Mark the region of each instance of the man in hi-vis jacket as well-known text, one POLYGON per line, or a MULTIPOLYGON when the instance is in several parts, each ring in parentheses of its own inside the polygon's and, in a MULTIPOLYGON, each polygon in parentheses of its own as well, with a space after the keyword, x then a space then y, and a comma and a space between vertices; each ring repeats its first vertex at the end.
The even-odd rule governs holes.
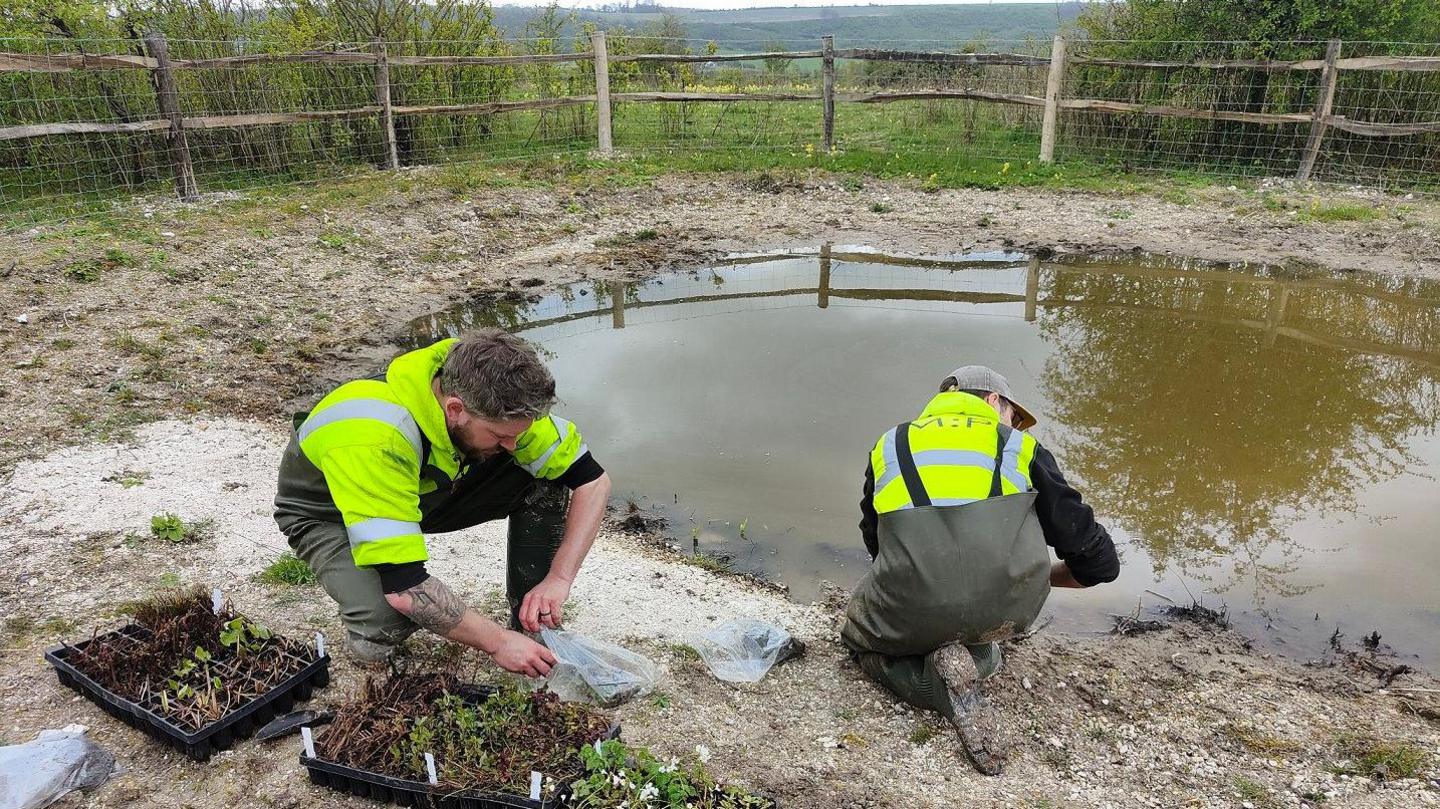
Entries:
POLYGON ((528 343, 498 329, 484 329, 457 340, 445 340, 395 358, 381 376, 344 383, 295 420, 295 431, 281 461, 275 517, 297 555, 312 566, 323 588, 338 603, 350 652, 364 662, 380 662, 417 627, 481 650, 505 670, 533 677, 546 675, 556 660, 549 650, 519 631, 558 626, 573 582, 599 528, 611 488, 609 477, 593 458, 574 424, 549 411, 556 398, 554 379, 528 343), (427 534, 449 532, 509 517, 506 588, 511 608, 511 627, 501 627, 466 606, 447 584, 427 570, 427 534))
POLYGON ((1116 579, 1120 564, 1111 538, 1060 472, 1053 456, 1025 431, 1036 421, 1014 398, 1005 377, 984 366, 964 366, 949 375, 919 417, 889 430, 874 444, 865 476, 860 529, 874 563, 849 602, 842 638, 867 674, 913 705, 939 711, 956 724, 968 755, 980 771, 996 775, 1004 767, 1005 753, 992 730, 997 721, 978 685, 1001 668, 1000 641, 1023 632, 1037 616, 1051 587, 1086 587, 1116 579), (1051 564, 1050 547, 1060 559, 1051 564))

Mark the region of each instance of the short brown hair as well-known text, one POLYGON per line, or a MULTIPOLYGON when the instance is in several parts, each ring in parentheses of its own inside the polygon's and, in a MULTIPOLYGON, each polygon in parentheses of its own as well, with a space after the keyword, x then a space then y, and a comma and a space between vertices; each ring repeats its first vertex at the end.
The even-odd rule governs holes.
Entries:
POLYGON ((555 380, 530 344, 522 339, 497 328, 485 328, 463 337, 452 348, 441 371, 439 385, 442 394, 457 396, 471 412, 483 418, 498 421, 525 418, 538 418, 548 412, 555 400, 555 380))

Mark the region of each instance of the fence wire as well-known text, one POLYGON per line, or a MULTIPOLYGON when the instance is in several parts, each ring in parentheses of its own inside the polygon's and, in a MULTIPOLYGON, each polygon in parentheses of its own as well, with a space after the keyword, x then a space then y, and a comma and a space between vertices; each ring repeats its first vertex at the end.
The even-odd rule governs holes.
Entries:
MULTIPOLYGON (((1186 170, 1230 177, 1295 176, 1315 130, 1312 119, 1324 88, 1326 42, 1287 43, 1285 60, 1311 60, 1308 70, 1262 63, 1277 51, 1244 42, 1077 42, 1068 43, 1055 150, 1059 159, 1132 169, 1186 170)), ((175 173, 171 142, 144 44, 134 40, 0 39, 0 212, 10 227, 53 218, 88 202, 169 189, 175 173), (16 69, 17 55, 113 55, 133 59, 133 69, 104 69, 71 58, 69 70, 16 69), (58 124, 125 126, 131 131, 55 131, 58 124)), ((388 154, 376 91, 379 68, 371 61, 266 61, 193 68, 186 61, 280 54, 273 45, 232 40, 171 39, 168 48, 197 184, 206 192, 320 178, 357 167, 388 165, 388 154), (262 116, 239 127, 234 116, 262 116)), ((942 164, 1037 160, 1052 44, 1033 40, 972 42, 938 39, 906 42, 836 42, 834 148, 839 153, 932 157, 942 164), (1007 63, 926 60, 926 53, 1018 55, 1007 63), (845 50, 883 45, 888 52, 851 59, 845 50)), ((587 42, 538 38, 411 41, 387 45, 396 155, 401 166, 588 152, 597 146, 596 82, 587 42), (492 64, 405 64, 407 57, 477 57, 549 54, 576 53, 572 61, 492 64)), ((821 58, 703 59, 746 51, 747 42, 717 42, 654 35, 607 38, 614 146, 623 153, 814 155, 824 147, 821 58), (691 55, 685 63, 628 59, 641 54, 691 55), (656 98, 656 94, 720 96, 726 100, 656 98)), ((1412 59, 1404 68, 1338 70, 1330 121, 1319 141, 1312 178, 1390 189, 1431 191, 1440 177, 1440 69, 1418 69, 1412 59)), ((1438 44, 1355 42, 1342 44, 1341 59, 1387 56, 1440 58, 1438 44)), ((374 43, 332 43, 327 50, 367 57, 377 51, 374 43)), ((819 53, 821 42, 791 41, 782 47, 819 53)))

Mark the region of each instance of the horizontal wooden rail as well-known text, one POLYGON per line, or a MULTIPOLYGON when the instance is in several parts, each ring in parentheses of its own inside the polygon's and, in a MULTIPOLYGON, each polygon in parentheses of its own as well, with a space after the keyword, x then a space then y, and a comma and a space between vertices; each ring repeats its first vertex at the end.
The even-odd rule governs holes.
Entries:
POLYGON ((0 141, 55 135, 88 134, 116 134, 166 130, 171 126, 169 121, 159 119, 133 122, 75 122, 40 124, 0 127, 0 141))
POLYGON ((587 61, 593 59, 593 53, 583 52, 556 54, 530 54, 495 56, 388 56, 388 63, 393 66, 501 66, 527 64, 572 62, 587 61))
POLYGON ((1050 59, 1045 57, 1008 53, 963 53, 899 51, 875 49, 837 49, 834 57, 873 61, 925 63, 960 65, 997 65, 1048 66, 1050 59))
POLYGON ((1204 120, 1221 120, 1265 124, 1309 123, 1315 120, 1311 113, 1263 113, 1213 109, 1207 109, 1145 104, 1095 99, 1060 99, 1058 105, 1064 109, 1125 114, 1130 113, 1204 120))
POLYGON ((614 101, 645 102, 728 102, 751 101, 820 101, 823 97, 819 94, 751 93, 697 93, 675 92, 633 92, 631 93, 612 93, 610 97, 614 101))
POLYGON ((134 69, 155 69, 158 64, 154 58, 129 55, 51 54, 28 54, 0 52, 0 72, 65 72, 75 70, 134 69))
POLYGON ((774 59, 787 59, 819 58, 823 56, 822 51, 769 52, 734 54, 716 54, 710 55, 688 54, 638 54, 609 56, 608 60, 611 64, 627 62, 677 63, 729 62, 774 59))
POLYGON ((1331 116, 1327 120, 1327 125, 1356 135, 1378 137, 1392 137, 1436 132, 1440 132, 1440 121, 1405 123, 1378 123, 1353 121, 1343 116, 1331 116))
POLYGON ((905 101, 954 99, 984 101, 1044 107, 1045 98, 1030 95, 1003 93, 971 89, 962 90, 937 90, 872 93, 868 94, 846 93, 837 93, 837 99, 858 103, 887 103, 905 101))
POLYGON ((1289 61, 1243 59, 1227 60, 1202 60, 1180 61, 1152 60, 1128 60, 1075 56, 1066 60, 1073 65, 1090 65, 1104 67, 1148 69, 1210 69, 1215 70, 1238 69, 1270 71, 1317 71, 1323 69, 1324 59, 1289 61))

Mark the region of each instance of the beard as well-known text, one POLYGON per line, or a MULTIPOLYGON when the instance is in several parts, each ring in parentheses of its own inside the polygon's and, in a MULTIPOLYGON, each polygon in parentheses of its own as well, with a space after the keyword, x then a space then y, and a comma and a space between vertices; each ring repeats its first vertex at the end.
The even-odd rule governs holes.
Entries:
POLYGON ((479 449, 469 442, 459 430, 447 423, 447 432, 454 448, 464 457, 474 460, 486 460, 496 454, 498 448, 487 451, 479 449))

